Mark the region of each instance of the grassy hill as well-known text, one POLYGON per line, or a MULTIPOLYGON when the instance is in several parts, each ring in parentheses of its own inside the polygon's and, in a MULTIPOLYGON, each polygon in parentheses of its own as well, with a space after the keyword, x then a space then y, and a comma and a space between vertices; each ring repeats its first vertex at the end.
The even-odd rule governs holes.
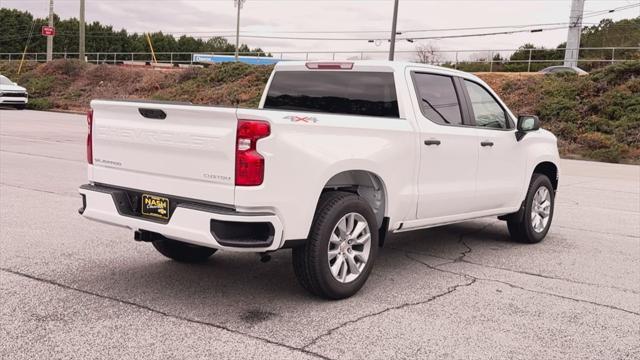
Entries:
MULTIPOLYGON (((515 113, 540 115, 543 126, 558 135, 562 155, 566 157, 589 159, 611 162, 626 162, 640 164, 640 60, 606 67, 587 76, 559 75, 543 76, 536 74, 500 73, 483 73, 477 74, 496 90, 515 113)), ((272 68, 268 66, 253 66, 231 63, 216 65, 205 69, 171 70, 153 70, 90 64, 61 60, 46 64, 27 64, 21 75, 16 76, 17 63, 0 63, 0 73, 7 75, 27 87, 32 97, 30 107, 34 109, 50 109, 84 111, 92 98, 122 99, 147 99, 189 101, 197 104, 236 105, 244 107, 255 107, 272 68)))

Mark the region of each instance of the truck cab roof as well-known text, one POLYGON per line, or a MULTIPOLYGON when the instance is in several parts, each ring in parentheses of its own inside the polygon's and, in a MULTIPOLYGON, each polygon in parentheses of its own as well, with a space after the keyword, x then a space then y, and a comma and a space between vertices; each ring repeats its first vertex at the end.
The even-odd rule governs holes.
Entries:
POLYGON ((450 68, 420 63, 404 61, 372 60, 330 60, 324 61, 322 60, 314 61, 282 61, 276 64, 275 70, 280 71, 298 71, 302 70, 317 71, 328 70, 359 71, 403 72, 407 67, 424 69, 426 71, 434 72, 447 75, 471 79, 477 81, 481 81, 478 77, 473 74, 450 68), (310 68, 314 64, 326 65, 326 69, 318 68, 310 68), (342 69, 336 67, 341 64, 347 65, 342 69))

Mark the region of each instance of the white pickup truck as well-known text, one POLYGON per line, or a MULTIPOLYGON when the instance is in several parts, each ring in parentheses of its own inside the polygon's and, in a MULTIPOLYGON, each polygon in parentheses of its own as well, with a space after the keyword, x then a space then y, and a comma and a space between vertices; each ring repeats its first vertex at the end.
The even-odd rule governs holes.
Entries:
POLYGON ((89 183, 80 187, 83 205, 79 212, 86 218, 133 229, 135 240, 151 242, 160 253, 179 262, 203 262, 217 250, 256 252, 267 258, 269 252, 291 247, 294 270, 301 285, 315 295, 335 299, 351 296, 361 288, 371 272, 377 252, 389 232, 404 232, 494 215, 506 221, 513 241, 537 243, 547 235, 552 219, 559 173, 556 137, 541 128, 535 116, 515 117, 497 95, 479 78, 459 71, 414 63, 363 61, 359 62, 283 62, 276 65, 257 109, 229 108, 174 103, 94 100, 88 118, 87 154, 89 183))

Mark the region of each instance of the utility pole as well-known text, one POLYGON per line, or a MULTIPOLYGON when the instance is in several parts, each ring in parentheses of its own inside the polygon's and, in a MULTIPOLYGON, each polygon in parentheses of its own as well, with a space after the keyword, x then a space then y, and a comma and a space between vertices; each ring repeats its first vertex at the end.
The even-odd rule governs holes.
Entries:
POLYGON ((572 0, 568 34, 565 55, 564 66, 568 66, 577 67, 578 63, 582 26, 582 21, 583 17, 585 0, 572 0))
MULTIPOLYGON (((53 60, 53 36, 47 36, 47 48, 46 61, 49 62, 53 60)), ((49 9, 49 20, 48 24, 50 28, 54 26, 54 5, 53 0, 50 0, 49 9)))
POLYGON ((79 57, 80 61, 85 61, 85 0, 80 0, 80 4, 79 27, 79 57))
POLYGON ((239 39, 240 23, 240 12, 242 7, 245 0, 234 0, 234 3, 237 8, 237 17, 236 36, 235 57, 235 61, 238 62, 239 60, 239 49, 240 43, 239 39))
POLYGON ((394 8, 392 26, 390 43, 389 60, 392 61, 394 60, 395 50, 396 36, 397 20, 398 12, 399 0, 395 0, 394 4, 394 8))

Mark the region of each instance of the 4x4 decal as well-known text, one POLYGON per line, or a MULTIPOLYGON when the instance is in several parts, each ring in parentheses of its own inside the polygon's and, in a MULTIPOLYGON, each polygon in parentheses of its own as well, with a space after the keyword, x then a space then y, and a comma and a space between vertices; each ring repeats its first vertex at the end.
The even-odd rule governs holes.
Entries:
POLYGON ((282 118, 284 119, 288 119, 292 122, 296 123, 300 122, 307 123, 314 123, 318 122, 318 119, 314 117, 308 116, 299 116, 289 115, 291 116, 286 116, 282 118))

